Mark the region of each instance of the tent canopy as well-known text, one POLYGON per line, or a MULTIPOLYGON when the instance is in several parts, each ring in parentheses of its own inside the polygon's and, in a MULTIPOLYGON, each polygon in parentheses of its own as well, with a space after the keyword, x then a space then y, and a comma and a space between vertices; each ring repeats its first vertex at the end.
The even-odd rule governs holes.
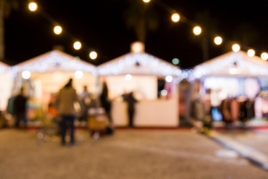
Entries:
POLYGON ((94 74, 96 74, 96 67, 93 65, 79 59, 63 52, 59 50, 53 50, 51 51, 46 53, 18 64, 13 67, 14 71, 17 72, 27 71, 41 73, 45 72, 66 71, 72 72, 75 71, 79 71, 88 72, 94 74))
POLYGON ((2 62, 0 62, 0 73, 4 73, 8 71, 10 68, 8 65, 2 62))
POLYGON ((208 61, 196 66, 192 71, 190 75, 190 79, 194 79, 199 78, 206 76, 231 76, 252 77, 256 77, 267 76, 268 74, 268 63, 264 61, 260 58, 256 56, 252 57, 249 57, 246 52, 240 51, 238 52, 229 52, 218 57, 212 59, 208 61))
POLYGON ((97 67, 99 76, 116 75, 124 75, 128 74, 135 75, 143 75, 164 76, 170 75, 174 76, 178 76, 181 74, 181 70, 177 67, 163 60, 146 53, 142 52, 133 52, 129 53, 109 61, 97 67))

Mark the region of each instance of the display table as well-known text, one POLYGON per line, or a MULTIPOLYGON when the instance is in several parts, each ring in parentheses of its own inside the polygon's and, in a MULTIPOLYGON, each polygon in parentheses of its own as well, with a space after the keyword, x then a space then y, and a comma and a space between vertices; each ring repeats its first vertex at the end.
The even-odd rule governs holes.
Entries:
MULTIPOLYGON (((134 118, 134 127, 178 127, 179 125, 178 105, 176 100, 174 99, 168 99, 170 100, 166 100, 144 101, 139 101, 136 105, 136 112, 134 118)), ((124 127, 128 126, 127 108, 127 104, 125 102, 121 101, 113 101, 112 113, 113 121, 114 125, 117 127, 124 127)))

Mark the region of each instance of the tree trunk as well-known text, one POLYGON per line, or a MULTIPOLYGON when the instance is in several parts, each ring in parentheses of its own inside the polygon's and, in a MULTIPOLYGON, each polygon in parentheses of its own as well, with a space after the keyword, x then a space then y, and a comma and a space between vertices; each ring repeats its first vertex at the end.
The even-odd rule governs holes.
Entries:
POLYGON ((202 37, 202 48, 203 58, 203 62, 207 61, 209 58, 209 50, 208 43, 208 39, 206 34, 203 34, 202 37))
POLYGON ((0 61, 3 61, 4 59, 4 3, 5 5, 4 0, 0 0, 0 61))

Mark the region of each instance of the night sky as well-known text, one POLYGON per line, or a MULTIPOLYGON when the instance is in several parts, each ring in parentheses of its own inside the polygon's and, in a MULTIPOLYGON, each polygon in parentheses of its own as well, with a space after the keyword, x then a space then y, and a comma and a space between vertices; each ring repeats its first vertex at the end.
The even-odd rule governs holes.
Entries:
MULTIPOLYGON (((39 5, 42 11, 36 12, 30 12, 27 7, 27 0, 22 0, 18 9, 13 10, 8 18, 5 19, 5 58, 4 62, 10 65, 14 65, 52 50, 54 45, 62 45, 66 53, 74 56, 78 56, 82 59, 96 65, 100 64, 130 52, 130 44, 137 40, 134 30, 126 28, 124 17, 124 12, 129 5, 127 0, 61 0, 40 0, 36 1, 39 5), (53 20, 59 23, 68 33, 64 32, 59 37, 53 33, 53 20), (96 61, 89 60, 88 53, 92 49, 98 52, 99 57, 96 61), (72 46, 75 38, 81 41, 83 46, 79 51, 74 50, 72 46)), ((201 37, 194 36, 192 32, 192 23, 197 22, 198 14, 208 12, 213 21, 205 22, 215 26, 209 35, 220 34, 225 41, 221 46, 214 46, 212 38, 208 37, 209 41, 209 59, 213 58, 230 51, 232 42, 236 41, 242 45, 242 50, 246 51, 249 47, 255 49, 258 56, 264 51, 268 51, 268 16, 267 12, 268 8, 268 1, 262 0, 256 0, 251 2, 239 0, 219 0, 215 1, 207 0, 163 0, 158 3, 152 1, 150 6, 157 14, 159 25, 157 30, 153 31, 148 31, 145 44, 145 51, 150 54, 170 62, 175 57, 181 60, 179 66, 183 69, 192 67, 203 62, 201 43, 201 37), (174 24, 170 19, 171 13, 168 8, 178 11, 180 15, 188 19, 174 24)))

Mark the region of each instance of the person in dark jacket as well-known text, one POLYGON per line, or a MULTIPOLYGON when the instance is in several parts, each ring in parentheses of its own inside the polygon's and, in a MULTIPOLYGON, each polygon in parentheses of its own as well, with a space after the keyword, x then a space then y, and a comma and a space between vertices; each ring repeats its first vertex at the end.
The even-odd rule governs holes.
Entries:
POLYGON ((112 123, 112 117, 111 113, 112 103, 109 98, 108 95, 108 87, 106 81, 103 82, 102 92, 100 96, 100 99, 101 105, 104 109, 107 115, 109 122, 110 123, 112 123))
POLYGON ((13 102, 13 106, 15 119, 15 127, 19 128, 20 126, 20 122, 24 122, 24 125, 26 128, 27 124, 27 120, 26 116, 27 108, 27 99, 28 101, 27 97, 25 97, 23 93, 24 93, 24 89, 22 88, 21 87, 20 92, 17 96, 16 95, 13 102))
POLYGON ((127 104, 127 112, 129 120, 129 127, 133 127, 133 122, 135 111, 135 104, 138 102, 136 98, 134 97, 133 92, 131 92, 127 95, 125 95, 124 100, 127 104))

